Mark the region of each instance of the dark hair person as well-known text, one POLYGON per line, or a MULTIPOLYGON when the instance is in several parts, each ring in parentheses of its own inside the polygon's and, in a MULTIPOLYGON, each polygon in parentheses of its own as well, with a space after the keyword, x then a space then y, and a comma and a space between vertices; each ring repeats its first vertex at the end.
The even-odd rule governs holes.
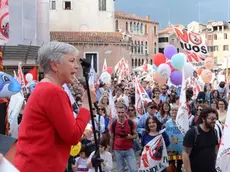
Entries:
MULTIPOLYGON (((79 111, 77 118, 74 118, 71 104, 68 96, 62 87, 64 83, 68 84, 72 83, 77 72, 79 59, 78 54, 78 50, 73 46, 65 43, 57 42, 51 42, 39 48, 38 55, 38 63, 43 70, 45 75, 44 79, 38 83, 30 97, 25 107, 22 121, 20 126, 18 138, 17 147, 15 158, 15 166, 22 172, 48 172, 52 171, 59 172, 64 171, 70 154, 71 145, 75 145, 79 142, 90 119, 89 109, 87 95, 85 94, 82 101, 82 106, 79 111)), ((92 99, 96 99, 94 94, 92 92, 92 99)))
MULTIPOLYGON (((148 117, 146 121, 146 132, 144 132, 144 133, 141 140, 141 144, 143 147, 150 141, 158 135, 161 133, 159 133, 162 127, 162 125, 158 119, 154 116, 150 117, 148 117)), ((162 135, 164 138, 166 146, 168 146, 170 143, 168 135, 164 132, 163 131, 162 135)))

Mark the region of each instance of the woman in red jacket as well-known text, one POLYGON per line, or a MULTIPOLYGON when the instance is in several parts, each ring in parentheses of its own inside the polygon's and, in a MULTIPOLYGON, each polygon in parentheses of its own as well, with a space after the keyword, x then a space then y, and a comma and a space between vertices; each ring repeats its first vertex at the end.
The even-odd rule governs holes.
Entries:
POLYGON ((73 46, 65 43, 57 42, 51 42, 39 48, 38 57, 38 62, 41 68, 43 69, 45 76, 43 80, 37 84, 26 105, 20 127, 15 158, 15 165, 19 170, 21 172, 64 172, 69 156, 71 145, 77 144, 80 140, 84 132, 86 126, 90 119, 90 117, 87 96, 83 96, 82 106, 76 119, 74 118, 71 104, 67 94, 62 87, 63 83, 71 84, 78 69, 78 50, 73 46))

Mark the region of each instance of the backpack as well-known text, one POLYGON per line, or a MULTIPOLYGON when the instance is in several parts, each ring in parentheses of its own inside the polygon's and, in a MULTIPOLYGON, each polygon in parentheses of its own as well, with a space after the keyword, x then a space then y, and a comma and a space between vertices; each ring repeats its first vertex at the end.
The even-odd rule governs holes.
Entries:
MULTIPOLYGON (((112 129, 114 136, 115 139, 115 130, 117 122, 117 119, 115 119, 112 124, 112 129)), ((133 121, 128 119, 128 123, 131 131, 131 135, 133 135, 133 121)))
MULTIPOLYGON (((193 147, 197 145, 196 144, 197 138, 200 134, 198 130, 198 126, 196 124, 194 127, 195 131, 195 135, 193 147)), ((218 142, 218 137, 216 129, 214 127, 214 132, 217 140, 218 142)))

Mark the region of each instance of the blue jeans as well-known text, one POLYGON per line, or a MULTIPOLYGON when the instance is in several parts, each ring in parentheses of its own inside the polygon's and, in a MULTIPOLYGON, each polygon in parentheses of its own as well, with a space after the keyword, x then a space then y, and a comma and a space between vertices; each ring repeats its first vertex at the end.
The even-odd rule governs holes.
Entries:
POLYGON ((125 159, 128 165, 129 169, 130 172, 138 172, 137 162, 136 161, 136 157, 133 149, 128 149, 130 150, 114 150, 116 160, 117 164, 118 172, 124 172, 125 170, 125 159))

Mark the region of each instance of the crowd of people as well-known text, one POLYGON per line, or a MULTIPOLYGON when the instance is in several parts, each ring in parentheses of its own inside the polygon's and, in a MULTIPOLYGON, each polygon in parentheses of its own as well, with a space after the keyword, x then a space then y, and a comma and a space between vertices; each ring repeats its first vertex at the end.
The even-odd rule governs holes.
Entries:
MULTIPOLYGON (((131 172, 137 172, 141 158, 138 158, 147 144, 157 136, 162 135, 167 149, 169 164, 163 171, 169 170, 178 172, 182 172, 182 165, 186 172, 215 172, 215 163, 216 155, 227 115, 229 88, 225 82, 221 82, 217 88, 213 88, 211 84, 205 84, 204 89, 194 98, 193 88, 187 88, 186 93, 186 101, 188 109, 190 130, 184 136, 179 129, 176 123, 176 118, 178 113, 181 88, 167 85, 160 85, 154 81, 150 81, 145 78, 140 79, 139 81, 149 97, 151 101, 143 105, 142 109, 137 109, 135 97, 135 74, 131 74, 128 78, 119 81, 116 75, 113 76, 110 84, 106 84, 100 81, 95 86, 96 95, 92 90, 93 111, 96 133, 99 143, 99 152, 100 156, 103 160, 101 166, 103 172, 111 172, 115 167, 119 172, 123 172, 128 169, 131 172), (114 103, 116 111, 116 116, 112 116, 111 99, 114 103), (116 166, 112 163, 116 160, 116 166)), ((86 126, 92 126, 92 118, 90 120, 88 100, 83 88, 79 83, 72 85, 78 66, 76 62, 77 58, 77 50, 73 46, 63 43, 54 42, 43 46, 39 51, 39 63, 45 73, 45 78, 38 83, 28 100, 22 115, 22 122, 20 123, 17 150, 15 158, 15 166, 23 172, 35 171, 40 169, 45 172, 50 170, 55 172, 72 171, 76 172, 95 171, 94 164, 96 147, 95 141, 91 130, 85 130, 86 126), (70 89, 73 92, 77 106, 71 104, 67 95, 62 88, 63 83, 70 84, 70 89), (80 141, 82 144, 80 152, 76 157, 70 156, 69 152, 71 145, 75 145, 80 141), (78 117, 74 118, 73 108, 78 117), (69 159, 69 163, 65 162, 69 159)))

